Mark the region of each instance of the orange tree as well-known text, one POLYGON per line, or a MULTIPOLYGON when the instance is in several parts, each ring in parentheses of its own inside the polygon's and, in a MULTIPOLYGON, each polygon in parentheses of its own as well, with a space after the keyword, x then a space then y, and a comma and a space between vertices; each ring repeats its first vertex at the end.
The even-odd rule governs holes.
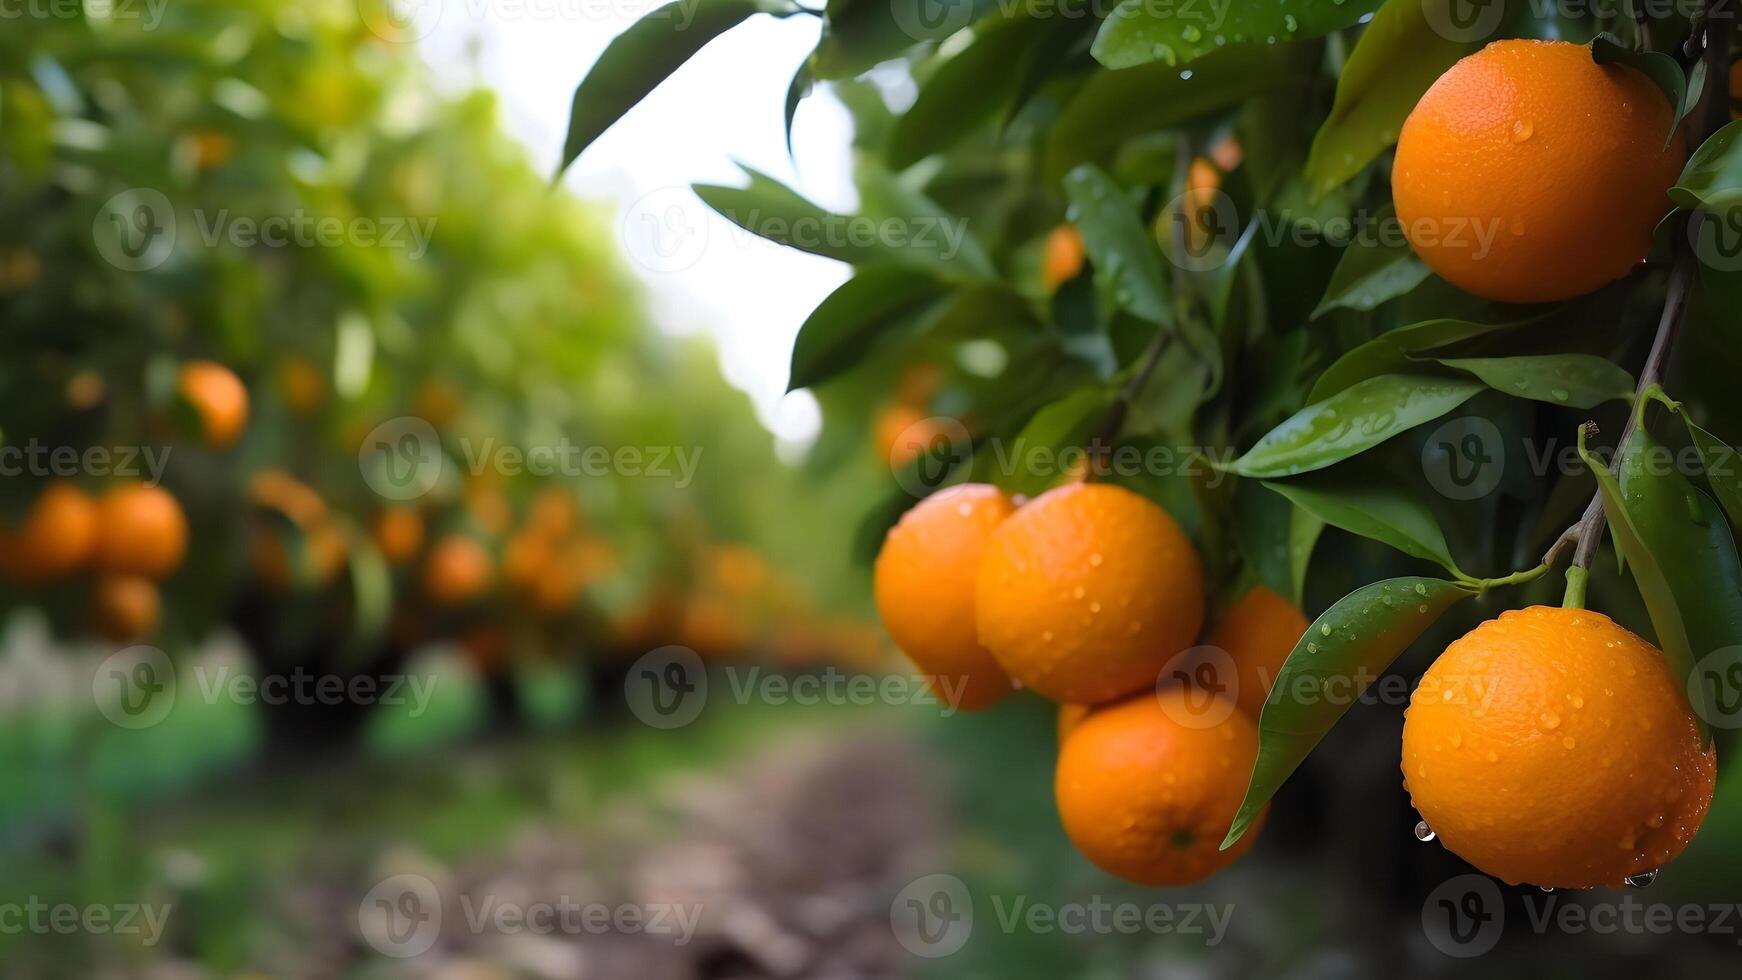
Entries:
MULTIPOLYGON (((1362 693, 1426 632, 1452 637, 1505 607, 1534 607, 1474 631, 1440 661, 1492 685, 1494 711, 1429 704, 1425 683, 1405 724, 1404 775, 1429 837, 1506 880, 1573 886, 1646 880, 1696 832, 1712 795, 1711 732, 1737 723, 1742 584, 1732 526, 1742 518, 1738 402, 1728 396, 1742 283, 1742 128, 1731 119, 1732 7, 1691 1, 1638 17, 1584 6, 1406 0, 1216 5, 1063 2, 705 0, 652 12, 615 41, 575 91, 567 161, 695 51, 751 16, 817 18, 822 39, 795 75, 784 113, 826 85, 855 116, 858 211, 833 214, 756 171, 742 187, 697 185, 701 200, 751 233, 851 264, 854 276, 814 310, 796 339, 790 384, 813 390, 825 409, 824 458, 870 441, 888 462, 890 493, 856 537, 861 556, 882 552, 877 596, 891 631, 926 671, 956 673, 975 708, 1018 682, 1067 704, 1057 791, 1067 833, 1100 865, 1138 881, 1181 881, 1220 866, 1200 856, 1203 826, 1169 836, 1172 780, 1216 762, 1238 790, 1199 786, 1224 849, 1238 846, 1279 788, 1362 693), (1102 708, 1155 685, 1166 709, 1191 687, 1219 720, 1246 704, 1259 738, 1243 759, 1201 754, 1170 715, 1133 740, 1114 735, 1136 707, 1102 708), (957 492, 883 536, 919 496, 957 482, 993 486, 957 492), (1651 706, 1638 731, 1608 713, 1631 703, 1651 706), (996 489, 1016 506, 1001 524, 989 508, 996 489), (1560 835, 1556 812, 1596 835, 1560 835)), ((1464 676, 1435 680, 1433 697, 1470 691, 1464 676)))
POLYGON ((210 0, 88 13, 80 4, 23 7, 0 32, 0 411, 5 608, 44 607, 60 633, 183 649, 226 621, 242 628, 269 670, 394 670, 399 655, 425 641, 458 640, 482 666, 610 650, 653 597, 713 596, 715 582, 693 572, 720 538, 762 546, 791 487, 742 397, 722 383, 709 351, 654 335, 599 213, 549 186, 502 131, 496 100, 486 94, 438 95, 381 4, 210 0))

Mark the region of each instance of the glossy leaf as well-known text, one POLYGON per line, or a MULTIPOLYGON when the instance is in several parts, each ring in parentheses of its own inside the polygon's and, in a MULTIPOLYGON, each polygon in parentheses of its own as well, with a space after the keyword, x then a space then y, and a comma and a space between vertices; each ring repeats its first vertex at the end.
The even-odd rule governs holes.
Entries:
POLYGON ((1742 526, 1742 455, 1724 441, 1694 422, 1684 412, 1684 420, 1694 444, 1701 456, 1706 478, 1733 524, 1742 526))
POLYGON ((810 253, 851 263, 880 263, 900 260, 878 244, 850 236, 826 234, 822 230, 842 227, 848 219, 817 205, 778 181, 745 167, 750 180, 745 188, 696 183, 692 188, 703 202, 729 220, 757 236, 810 253))
POLYGON ((983 245, 972 232, 968 220, 947 211, 907 181, 870 161, 859 165, 857 177, 861 212, 882 236, 887 228, 899 234, 881 242, 882 246, 902 256, 902 261, 927 267, 957 278, 990 280, 996 277, 996 270, 983 245))
MULTIPOLYGON (((1676 594, 1663 562, 1650 546, 1649 539, 1635 521, 1634 509, 1628 506, 1620 480, 1597 458, 1586 451, 1581 430, 1580 445, 1581 454, 1598 481, 1605 514, 1618 548, 1636 583, 1673 676, 1686 681, 1696 660, 1676 594)), ((1622 461, 1622 468, 1638 467, 1641 459, 1639 446, 1650 437, 1640 428, 1622 461)), ((1696 710, 1704 731, 1705 715, 1696 710)), ((1634 489, 1642 492, 1635 478, 1634 489)))
POLYGON ((1125 0, 1105 19, 1091 49, 1095 59, 1108 68, 1121 69, 1159 61, 1176 66, 1187 65, 1230 44, 1259 44, 1310 39, 1353 26, 1379 7, 1381 0, 1359 0, 1288 5, 1287 0, 1256 0, 1219 7, 1212 3, 1159 5, 1150 0, 1125 0))
POLYGON ((1452 604, 1477 593, 1473 586, 1430 578, 1405 577, 1364 585, 1332 606, 1312 624, 1283 664, 1259 719, 1260 747, 1245 797, 1222 846, 1223 850, 1236 842, 1286 781, 1371 682, 1379 676, 1452 604))
POLYGON ((1267 482, 1263 484, 1326 523, 1388 545, 1414 557, 1435 562, 1455 576, 1465 577, 1452 558, 1443 532, 1430 508, 1382 470, 1354 463, 1283 481, 1267 482))
POLYGON ((1487 358, 1438 358, 1440 364, 1475 375, 1494 390, 1513 396, 1588 410, 1610 401, 1632 399, 1636 384, 1633 375, 1606 359, 1584 354, 1564 354, 1487 358))
POLYGON ((1263 478, 1285 477, 1325 468, 1368 449, 1406 430, 1452 411, 1484 388, 1480 383, 1467 379, 1412 373, 1383 375, 1363 381, 1303 409, 1262 438, 1228 468, 1240 475, 1263 478))
POLYGON ((792 3, 775 0, 682 0, 662 5, 633 24, 610 43, 580 83, 573 96, 569 126, 558 176, 600 135, 710 41, 760 11, 786 16, 797 9, 792 3))
POLYGON ((1322 520, 1297 506, 1288 498, 1259 481, 1242 480, 1235 493, 1235 541, 1247 565, 1261 584, 1299 605, 1304 587, 1305 574, 1313 549, 1325 525, 1322 520))
POLYGON ((974 23, 981 15, 996 5, 992 0, 829 0, 825 7, 823 32, 810 63, 818 79, 839 80, 855 76, 923 42, 940 40, 974 23))
POLYGON ((1363 31, 1347 61, 1339 79, 1331 113, 1314 138, 1304 172, 1311 194, 1319 197, 1353 177, 1395 141, 1406 117, 1429 87, 1445 70, 1476 47, 1474 41, 1447 40, 1429 21, 1430 10, 1439 23, 1456 23, 1450 7, 1458 0, 1387 0, 1363 31))
POLYGON ((1020 17, 1004 21, 988 21, 986 28, 978 30, 968 47, 938 66, 922 86, 912 106, 896 120, 885 152, 889 165, 898 170, 956 143, 1016 100, 1025 75, 1021 69, 1055 26, 1051 20, 1032 17, 1020 17))
POLYGON ((1669 192, 1675 203, 1686 208, 1703 208, 1720 213, 1742 206, 1742 121, 1732 121, 1709 138, 1693 154, 1676 184, 1669 192))
POLYGON ((1172 325, 1173 319, 1169 286, 1164 269, 1170 268, 1121 187, 1097 167, 1085 164, 1070 171, 1063 184, 1072 206, 1072 216, 1094 268, 1097 285, 1108 302, 1156 325, 1172 325))
POLYGON ((1674 140, 1676 131, 1684 115, 1688 100, 1687 79, 1677 61, 1664 53, 1635 49, 1622 45, 1612 35, 1600 35, 1591 42, 1592 59, 1599 64, 1622 64, 1645 74, 1664 95, 1671 109, 1671 124, 1665 134, 1664 143, 1666 147, 1674 140))
POLYGON ((1351 350, 1330 365, 1320 376, 1308 396, 1309 403, 1321 401, 1361 381, 1382 375, 1410 370, 1415 363, 1410 355, 1445 347, 1463 341, 1517 327, 1519 323, 1486 324, 1454 319, 1435 319, 1397 328, 1351 350))
POLYGON ((819 384, 859 362, 881 334, 945 292, 945 288, 934 279, 916 271, 898 266, 875 266, 863 268, 820 303, 801 326, 794 344, 788 390, 819 384))
POLYGON ((1345 308, 1364 311, 1371 310, 1389 300, 1410 292, 1430 275, 1431 271, 1414 253, 1407 242, 1375 242, 1365 236, 1348 245, 1334 271, 1324 296, 1312 314, 1315 319, 1330 310, 1345 308))
POLYGON ((1091 74, 1063 109, 1048 137, 1046 155, 1048 174, 1059 177, 1081 162, 1104 162, 1132 136, 1158 131, 1277 88, 1308 83, 1314 66, 1297 53, 1275 47, 1243 46, 1225 49, 1199 60, 1186 72, 1161 63, 1091 74))
POLYGON ((1062 452, 1082 448, 1094 433, 1095 428, 1107 415, 1114 396, 1107 389, 1096 386, 1082 389, 1045 407, 1035 414, 1007 450, 994 445, 995 483, 1008 493, 1036 496, 1064 478, 1065 474, 1058 464, 1062 452))

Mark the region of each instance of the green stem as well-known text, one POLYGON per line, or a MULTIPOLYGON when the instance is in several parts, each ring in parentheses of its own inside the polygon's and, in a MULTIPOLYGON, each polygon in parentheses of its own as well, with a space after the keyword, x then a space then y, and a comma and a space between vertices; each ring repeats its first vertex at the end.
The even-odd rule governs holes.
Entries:
POLYGON ((1566 575, 1566 590, 1563 598, 1562 607, 1570 609, 1584 609, 1586 589, 1589 574, 1586 568, 1575 566, 1568 568, 1566 575))
POLYGON ((1495 588, 1528 583, 1545 575, 1551 569, 1547 563, 1532 568, 1516 572, 1502 577, 1482 579, 1464 577, 1460 578, 1460 582, 1484 592, 1495 588))

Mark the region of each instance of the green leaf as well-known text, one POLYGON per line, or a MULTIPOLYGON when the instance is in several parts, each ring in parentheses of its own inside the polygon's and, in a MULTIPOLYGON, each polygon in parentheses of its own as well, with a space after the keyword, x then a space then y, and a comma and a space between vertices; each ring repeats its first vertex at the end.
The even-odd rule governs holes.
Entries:
POLYGON ((1070 171, 1063 184, 1072 206, 1072 218, 1081 234, 1106 308, 1121 308, 1155 325, 1172 325, 1173 319, 1166 261, 1120 186, 1100 169, 1086 163, 1070 171))
POLYGON ((1365 689, 1452 604, 1477 593, 1475 586, 1429 578, 1403 577, 1367 585, 1340 600, 1316 620, 1284 662, 1259 719, 1260 747, 1245 797, 1221 848, 1226 849, 1239 839, 1279 789, 1365 689))
MULTIPOLYGON (((1658 560, 1658 568, 1674 602, 1657 608, 1646 598, 1656 628, 1659 616, 1678 616, 1688 648, 1685 661, 1664 646, 1684 690, 1692 691, 1689 686, 1696 662, 1722 649, 1742 644, 1742 566, 1730 528, 1717 504, 1676 469, 1673 455, 1641 425, 1636 431, 1619 469, 1620 498, 1642 547, 1658 560)), ((1694 706, 1703 719, 1710 721, 1712 705, 1703 700, 1694 706)), ((1645 590, 1640 566, 1635 563, 1634 574, 1645 590)))
POLYGON ((1094 428, 1106 417, 1114 395, 1104 387, 1092 386, 1077 391, 1043 408, 1035 414, 1012 442, 1008 452, 994 445, 995 465, 993 482, 1008 493, 1035 496, 1045 491, 1065 475, 1059 460, 1063 451, 1083 448, 1094 432, 1094 428))
POLYGON ((1444 534, 1431 510, 1423 502, 1384 471, 1355 462, 1284 481, 1268 482, 1263 484, 1326 523, 1388 545, 1414 557, 1434 562, 1458 578, 1467 578, 1451 556, 1444 534))
POLYGON ((1083 161, 1105 163, 1130 137, 1162 130, 1277 88, 1308 84, 1317 65, 1286 46, 1243 46, 1225 49, 1200 60, 1187 72, 1159 63, 1116 71, 1097 72, 1089 76, 1061 112, 1047 139, 1046 173, 1055 179, 1083 161))
POLYGON ((1314 138, 1304 172, 1311 194, 1321 197, 1359 172, 1395 141, 1406 117, 1429 87, 1458 60, 1476 48, 1475 40, 1449 40, 1429 22, 1430 11, 1438 24, 1456 23, 1451 7, 1458 0, 1387 0, 1362 33, 1339 78, 1331 113, 1314 138))
POLYGON ((1589 410, 1610 401, 1632 399, 1636 384, 1633 375, 1604 358, 1583 354, 1562 354, 1484 358, 1440 358, 1437 363, 1473 374, 1495 390, 1512 396, 1589 410))
POLYGON ((1675 186, 1668 193, 1676 204, 1688 209, 1703 208, 1718 213, 1724 213, 1742 206, 1742 121, 1733 121, 1717 131, 1694 152, 1675 186))
POLYGON ((811 93, 814 84, 808 61, 799 66, 789 84, 784 106, 784 124, 785 144, 789 158, 793 157, 793 135, 796 113, 802 100, 811 93))
POLYGON ((995 5, 993 0, 829 0, 825 7, 823 34, 810 61, 818 79, 834 81, 854 77, 885 61, 890 61, 921 42, 941 40, 972 24, 995 5))
POLYGON ((1683 417, 1694 444, 1701 457, 1706 477, 1718 499, 1733 524, 1742 526, 1742 456, 1727 443, 1697 424, 1684 412, 1683 417))
POLYGON ((929 267, 956 278, 991 280, 997 278, 997 271, 984 247, 971 232, 966 219, 948 212, 902 177, 898 177, 873 161, 864 161, 856 168, 861 211, 882 237, 887 228, 900 234, 882 243, 884 247, 903 256, 906 263, 929 267))
POLYGON ((613 40, 581 81, 574 94, 568 132, 557 176, 567 169, 594 140, 710 41, 760 11, 784 16, 797 10, 797 6, 782 0, 678 0, 655 9, 613 40))
POLYGON ((1027 16, 1005 21, 990 21, 984 29, 977 28, 975 37, 968 47, 941 64, 922 86, 912 106, 896 120, 885 152, 890 167, 900 170, 925 157, 951 146, 1014 102, 1025 75, 1019 71, 1055 25, 1051 21, 1027 16))
POLYGON ((1434 319, 1397 328, 1351 350, 1330 365, 1320 376, 1308 396, 1308 403, 1321 401, 1364 380, 1385 374, 1407 371, 1415 364, 1411 355, 1444 347, 1470 339, 1520 326, 1521 322, 1486 324, 1454 319, 1434 319))
MULTIPOLYGON (((1431 271, 1414 253, 1407 242, 1380 242, 1361 235, 1343 252, 1324 295, 1311 316, 1315 319, 1329 311, 1340 308, 1369 311, 1389 300, 1410 292, 1430 275, 1431 271)), ((1388 205, 1382 218, 1392 217, 1388 205)))
POLYGON ((1241 480, 1235 494, 1235 539, 1242 556, 1260 583, 1298 605, 1304 588, 1305 574, 1314 546, 1325 525, 1323 521, 1297 506, 1289 499, 1258 481, 1241 480))
POLYGON ((810 387, 827 380, 857 363, 884 332, 901 323, 908 315, 944 294, 945 288, 932 278, 912 269, 898 266, 867 266, 835 290, 817 306, 803 324, 794 342, 788 390, 810 387))
POLYGON ((1598 64, 1621 64, 1645 74, 1665 96, 1671 109, 1671 124, 1665 135, 1664 147, 1669 147, 1685 114, 1687 99, 1687 80, 1680 65, 1668 55, 1652 51, 1638 50, 1622 45, 1613 35, 1599 34, 1590 44, 1593 60, 1598 64))
POLYGON ((1180 67, 1221 49, 1227 44, 1258 44, 1311 39, 1352 26, 1379 7, 1381 0, 1357 0, 1341 3, 1326 2, 1289 6, 1286 0, 1255 0, 1234 4, 1158 4, 1150 0, 1124 0, 1103 23, 1090 51, 1098 62, 1110 69, 1130 68, 1158 61, 1180 67))
POLYGON ((1227 468, 1241 475, 1262 478, 1284 477, 1321 469, 1371 448, 1408 429, 1451 412, 1484 388, 1473 380, 1412 373, 1384 375, 1364 380, 1322 401, 1305 407, 1259 440, 1255 446, 1227 468))
MULTIPOLYGON (((1585 428, 1580 428, 1579 453, 1598 480, 1604 511, 1619 551, 1632 573, 1648 611, 1658 642, 1675 677, 1684 681, 1691 675, 1695 658, 1674 588, 1662 564, 1635 522, 1633 510, 1626 504, 1626 493, 1618 479, 1601 460, 1589 453, 1585 445, 1585 428)), ((1635 468, 1636 472, 1631 481, 1638 491, 1643 459, 1639 452, 1642 436, 1649 436, 1640 429, 1622 460, 1622 469, 1635 468)), ((1696 709, 1703 733, 1705 729, 1705 714, 1696 709)))

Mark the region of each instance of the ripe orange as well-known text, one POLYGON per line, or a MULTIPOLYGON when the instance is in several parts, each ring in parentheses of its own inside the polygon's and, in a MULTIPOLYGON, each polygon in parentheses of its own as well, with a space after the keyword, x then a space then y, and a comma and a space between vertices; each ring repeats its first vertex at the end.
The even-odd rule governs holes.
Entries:
POLYGON ((408 506, 393 506, 383 510, 377 515, 374 526, 374 535, 377 545, 383 556, 390 564, 401 565, 413 558, 422 546, 424 535, 424 524, 421 516, 415 508, 408 506))
POLYGON ((1660 651, 1598 612, 1539 606, 1504 613, 1451 644, 1425 674, 1406 712, 1402 743, 1403 780, 1417 810, 1446 847, 1483 871, 1509 882, 1572 888, 1621 885, 1625 877, 1655 870, 1678 855, 1700 827, 1712 799, 1715 776, 1714 752, 1702 748, 1696 722, 1660 651))
POLYGON ((1505 302, 1528 303, 1562 300, 1587 293, 1630 272, 1649 252, 1655 225, 1672 205, 1666 193, 1679 176, 1686 155, 1680 133, 1666 149, 1673 114, 1667 100, 1645 75, 1627 66, 1595 64, 1588 48, 1563 41, 1507 40, 1493 43, 1453 65, 1424 95, 1401 129, 1392 178, 1397 216, 1415 252, 1438 274, 1474 295, 1505 302))
POLYGON ((57 482, 46 487, 35 501, 21 526, 0 535, 0 554, 9 577, 20 583, 44 583, 63 579, 81 569, 91 557, 97 534, 97 506, 86 494, 70 483, 57 482))
POLYGON ((1226 651, 1233 663, 1236 675, 1232 680, 1232 694, 1241 710, 1256 721, 1285 660, 1311 624, 1293 604, 1268 588, 1258 586, 1249 590, 1226 611, 1210 633, 1206 644, 1226 651))
POLYGON ((482 596, 489 586, 493 571, 490 555, 478 541, 462 534, 448 534, 434 544, 425 559, 422 582, 425 594, 435 605, 456 606, 470 602, 482 596))
POLYGON ((349 549, 343 533, 332 521, 322 520, 311 525, 301 526, 303 538, 298 544, 300 551, 296 559, 304 564, 294 568, 292 556, 286 547, 286 537, 282 530, 269 527, 256 527, 251 558, 256 575, 275 590, 284 591, 296 586, 318 587, 327 585, 336 577, 346 560, 349 549))
POLYGON ((1064 224, 1056 227, 1050 232, 1045 242, 1042 263, 1042 279, 1051 290, 1078 275, 1084 265, 1086 251, 1080 232, 1072 225, 1064 224))
POLYGON ((530 531, 552 538, 561 538, 573 533, 577 529, 580 519, 579 508, 573 494, 564 489, 552 486, 540 490, 533 498, 525 524, 530 531))
POLYGON ((240 379, 227 367, 212 361, 190 361, 183 365, 179 376, 178 393, 199 415, 205 443, 211 448, 222 449, 233 445, 246 427, 249 410, 248 392, 240 379))
POLYGON ((1090 706, 1065 704, 1059 706, 1057 716, 1057 738, 1061 745, 1069 734, 1086 719, 1091 710, 1090 706))
POLYGON ((325 398, 326 388, 325 380, 319 368, 306 357, 292 355, 280 362, 278 369, 278 380, 281 396, 288 407, 294 412, 304 415, 311 414, 319 408, 325 398))
POLYGON ((87 369, 74 373, 66 382, 65 395, 68 406, 76 411, 87 411, 101 404, 107 395, 107 386, 101 375, 95 371, 87 369))
POLYGON ((162 487, 128 484, 109 491, 98 501, 95 564, 99 570, 109 573, 138 575, 153 579, 163 579, 177 569, 185 557, 188 540, 188 527, 184 513, 175 498, 162 487))
POLYGON ((907 511, 887 535, 874 569, 874 595, 881 619, 896 644, 927 674, 938 696, 956 699, 958 709, 972 711, 988 706, 1010 691, 1010 680, 977 637, 975 621, 976 586, 985 549, 996 528, 1013 512, 1013 505, 998 488, 985 484, 965 484, 941 489, 907 511))
POLYGON ((1188 537, 1163 509, 1129 490, 1106 484, 1070 484, 1047 492, 1022 508, 992 534, 977 582, 976 616, 979 640, 1013 679, 1056 702, 1099 704, 1155 684, 1168 660, 1192 646, 1203 620, 1204 584, 1200 563, 1188 537))
POLYGON ((879 411, 873 422, 873 441, 877 460, 894 468, 905 466, 930 447, 935 440, 948 437, 939 424, 933 422, 925 412, 911 405, 898 403, 885 406, 879 411))
POLYGON ((752 642, 752 631, 750 623, 739 608, 720 597, 711 595, 695 595, 686 600, 679 620, 678 643, 693 650, 702 657, 721 659, 733 657, 743 652, 752 642))
POLYGON ((93 617, 100 635, 113 642, 124 644, 147 638, 156 632, 161 619, 161 602, 157 586, 150 580, 139 576, 114 575, 98 578, 93 597, 93 617))
POLYGON ((1260 743, 1255 725, 1245 714, 1229 709, 1207 712, 1187 699, 1203 696, 1169 686, 1152 695, 1147 693, 1090 713, 1064 739, 1055 774, 1055 796, 1068 838, 1092 863, 1117 877, 1146 886, 1181 885, 1201 880, 1226 866, 1251 846, 1264 819, 1263 813, 1241 839, 1226 851, 1218 849, 1242 801, 1260 743))

